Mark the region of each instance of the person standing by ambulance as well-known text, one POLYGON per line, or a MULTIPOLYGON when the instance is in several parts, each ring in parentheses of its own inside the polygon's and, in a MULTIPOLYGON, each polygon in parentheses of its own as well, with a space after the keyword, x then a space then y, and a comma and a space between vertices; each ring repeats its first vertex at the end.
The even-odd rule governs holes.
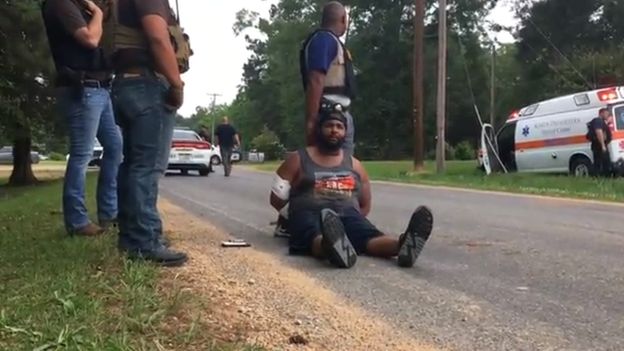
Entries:
POLYGON ((595 118, 588 124, 589 130, 589 138, 591 142, 591 147, 593 156, 594 176, 609 176, 611 173, 611 161, 608 146, 612 139, 612 133, 609 125, 611 118, 611 112, 606 108, 599 109, 599 116, 595 118))

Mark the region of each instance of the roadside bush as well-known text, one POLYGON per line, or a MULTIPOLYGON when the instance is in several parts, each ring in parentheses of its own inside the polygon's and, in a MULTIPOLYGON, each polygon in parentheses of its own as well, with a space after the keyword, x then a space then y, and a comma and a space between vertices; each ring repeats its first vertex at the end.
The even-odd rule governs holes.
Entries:
POLYGON ((265 126, 263 129, 261 134, 252 139, 251 144, 254 149, 265 154, 265 160, 276 160, 281 158, 285 151, 285 147, 281 144, 278 136, 272 131, 265 126))
MULTIPOLYGON (((456 160, 456 149, 452 146, 446 142, 445 147, 445 160, 449 161, 456 160)), ((435 161, 437 156, 436 155, 436 146, 434 146, 434 147, 426 152, 425 157, 426 160, 435 161)))
POLYGON ((474 149, 470 143, 471 142, 465 141, 463 141, 456 145, 454 149, 455 153, 455 159, 460 160, 471 160, 475 159, 475 154, 474 149))
POLYGON ((49 159, 53 161, 63 161, 65 160, 65 156, 60 153, 56 152, 51 152, 49 156, 49 159))

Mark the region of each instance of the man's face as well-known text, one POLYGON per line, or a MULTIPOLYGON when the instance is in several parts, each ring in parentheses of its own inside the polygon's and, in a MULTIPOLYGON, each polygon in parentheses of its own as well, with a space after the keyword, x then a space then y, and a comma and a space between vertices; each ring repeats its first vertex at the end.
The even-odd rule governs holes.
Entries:
POLYGON ((604 111, 601 113, 601 117, 605 120, 610 120, 611 118, 611 113, 608 111, 604 111))
POLYGON ((321 131, 322 143, 324 148, 330 151, 335 151, 339 149, 344 144, 346 133, 345 125, 341 121, 335 120, 329 120, 322 124, 321 131))

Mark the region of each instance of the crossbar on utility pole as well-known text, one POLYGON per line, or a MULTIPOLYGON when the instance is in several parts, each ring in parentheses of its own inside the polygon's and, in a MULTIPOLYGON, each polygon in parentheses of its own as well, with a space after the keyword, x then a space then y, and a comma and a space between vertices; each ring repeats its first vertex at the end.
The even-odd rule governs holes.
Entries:
POLYGON ((438 174, 445 172, 445 134, 446 100, 446 75, 447 39, 446 0, 439 0, 439 33, 438 76, 437 103, 437 136, 436 169, 438 174))
MULTIPOLYGON (((212 96, 212 100, 210 112, 213 113, 216 105, 216 98, 219 96, 221 96, 221 94, 215 93, 209 93, 208 96, 212 96)), ((215 127, 215 122, 216 116, 213 115, 212 118, 212 124, 211 139, 211 143, 215 144, 214 143, 215 127)))
POLYGON ((423 104, 424 76, 424 22, 425 0, 415 0, 414 28, 413 75, 413 109, 414 149, 414 171, 419 172, 424 169, 424 133, 423 122, 424 108, 423 104))

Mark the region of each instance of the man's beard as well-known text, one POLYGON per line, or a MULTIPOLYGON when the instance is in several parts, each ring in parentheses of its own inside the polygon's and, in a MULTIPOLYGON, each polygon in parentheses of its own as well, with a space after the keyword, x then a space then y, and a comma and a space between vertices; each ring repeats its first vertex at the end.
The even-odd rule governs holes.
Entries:
POLYGON ((344 144, 345 142, 345 137, 341 138, 334 142, 330 141, 325 137, 319 133, 317 136, 317 144, 320 150, 323 151, 330 153, 334 153, 340 150, 344 144))

